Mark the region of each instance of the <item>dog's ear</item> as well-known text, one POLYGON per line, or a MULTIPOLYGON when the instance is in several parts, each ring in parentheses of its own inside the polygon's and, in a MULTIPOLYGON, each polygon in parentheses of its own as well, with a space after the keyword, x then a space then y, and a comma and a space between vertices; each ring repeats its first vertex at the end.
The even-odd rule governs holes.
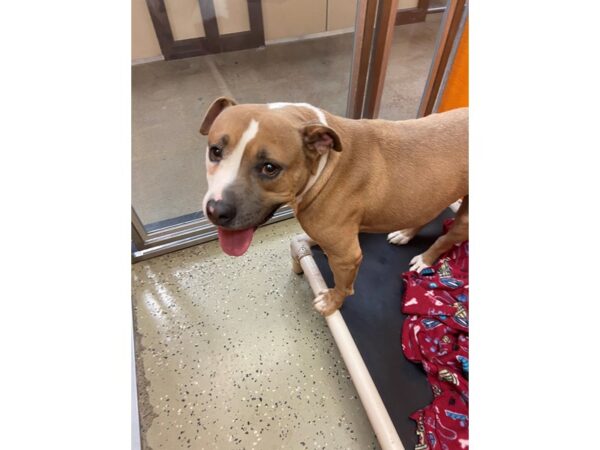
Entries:
POLYGON ((318 154, 322 155, 331 150, 342 151, 342 144, 337 132, 333 129, 320 123, 314 123, 305 125, 301 132, 304 146, 310 150, 316 151, 318 154))
POLYGON ((220 97, 213 101, 204 118, 199 131, 203 135, 207 135, 212 124, 216 118, 222 111, 228 107, 233 106, 237 104, 233 99, 226 97, 220 97))

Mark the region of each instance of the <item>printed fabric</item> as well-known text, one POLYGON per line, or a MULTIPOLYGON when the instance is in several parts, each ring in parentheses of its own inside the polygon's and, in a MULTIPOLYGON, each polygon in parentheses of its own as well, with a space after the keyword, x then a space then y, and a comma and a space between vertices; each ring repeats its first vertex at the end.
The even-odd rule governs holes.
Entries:
MULTIPOLYGON (((410 416, 417 424, 418 444, 414 450, 439 450, 468 449, 468 304, 468 240, 445 253, 433 267, 424 269, 420 274, 415 271, 406 272, 402 275, 405 283, 405 291, 402 310, 407 316, 402 331, 402 346, 405 356, 413 362, 422 364, 433 392, 434 399, 431 404, 417 411, 410 416)), ((453 220, 448 220, 443 224, 445 233, 453 220)))

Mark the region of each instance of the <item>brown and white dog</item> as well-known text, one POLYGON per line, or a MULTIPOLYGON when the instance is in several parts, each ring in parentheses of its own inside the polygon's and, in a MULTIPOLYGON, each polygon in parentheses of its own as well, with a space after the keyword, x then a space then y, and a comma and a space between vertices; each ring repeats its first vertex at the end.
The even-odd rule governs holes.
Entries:
POLYGON ((246 252, 256 228, 268 220, 279 207, 285 204, 291 205, 303 229, 325 252, 334 275, 335 287, 320 294, 315 300, 315 308, 324 315, 334 312, 353 291, 353 284, 362 258, 358 232, 389 233, 388 240, 396 244, 405 244, 426 224, 452 203, 463 198, 452 228, 425 252, 412 258, 411 270, 420 270, 435 263, 439 256, 453 245, 468 239, 468 108, 462 108, 413 120, 399 121, 375 120, 354 120, 336 116, 306 103, 237 104, 232 99, 221 97, 212 102, 200 128, 201 134, 209 136, 206 157, 208 189, 203 201, 204 214, 218 227, 220 245, 227 254, 237 256, 246 252))

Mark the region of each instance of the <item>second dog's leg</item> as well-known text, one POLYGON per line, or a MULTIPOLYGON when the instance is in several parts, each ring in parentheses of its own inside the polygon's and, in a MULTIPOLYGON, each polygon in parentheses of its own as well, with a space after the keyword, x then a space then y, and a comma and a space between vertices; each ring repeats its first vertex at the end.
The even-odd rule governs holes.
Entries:
POLYGON ((410 270, 415 270, 419 272, 425 268, 433 265, 442 254, 450 249, 454 245, 462 242, 468 239, 468 196, 463 199, 454 222, 447 233, 439 237, 429 249, 423 253, 414 257, 411 261, 410 270))
POLYGON ((319 294, 314 301, 315 308, 322 314, 326 316, 334 312, 340 308, 345 298, 354 293, 353 286, 362 257, 362 253, 359 244, 357 235, 351 235, 346 239, 338 240, 335 244, 331 245, 320 244, 323 250, 327 255, 329 264, 332 270, 334 277, 335 287, 319 294))

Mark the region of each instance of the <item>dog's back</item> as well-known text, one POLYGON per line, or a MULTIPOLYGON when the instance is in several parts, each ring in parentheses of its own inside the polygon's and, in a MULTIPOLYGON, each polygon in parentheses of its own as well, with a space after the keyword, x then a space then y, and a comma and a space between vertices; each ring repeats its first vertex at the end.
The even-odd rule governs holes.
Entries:
POLYGON ((340 125, 344 132, 345 146, 340 156, 338 166, 334 172, 323 197, 339 197, 338 201, 342 204, 350 202, 352 206, 363 210, 360 230, 375 232, 387 232, 397 229, 421 225, 435 218, 443 209, 468 193, 468 108, 462 108, 417 119, 402 121, 340 119, 340 125))

